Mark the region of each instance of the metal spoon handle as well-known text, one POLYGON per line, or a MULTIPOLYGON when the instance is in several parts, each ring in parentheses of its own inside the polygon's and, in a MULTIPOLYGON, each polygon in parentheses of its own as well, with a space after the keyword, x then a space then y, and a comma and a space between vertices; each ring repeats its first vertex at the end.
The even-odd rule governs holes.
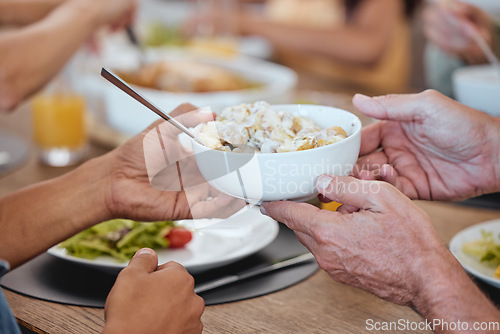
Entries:
POLYGON ((155 113, 159 116, 173 125, 181 131, 185 133, 192 138, 202 145, 206 145, 202 141, 191 133, 186 127, 170 116, 162 111, 154 105, 148 100, 136 91, 131 87, 124 81, 106 68, 102 68, 101 72, 101 76, 103 77, 120 89, 155 113))
POLYGON ((125 30, 129 39, 131 43, 135 45, 136 47, 141 48, 141 45, 133 28, 131 25, 127 25, 125 28, 125 30))

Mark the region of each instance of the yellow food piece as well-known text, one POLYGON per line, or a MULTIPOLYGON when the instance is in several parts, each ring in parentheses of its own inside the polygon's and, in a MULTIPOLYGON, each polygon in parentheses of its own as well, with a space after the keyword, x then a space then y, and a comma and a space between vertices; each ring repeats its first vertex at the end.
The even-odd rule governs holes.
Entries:
POLYGON ((299 116, 296 116, 293 118, 292 129, 295 133, 298 133, 303 130, 309 130, 309 132, 320 131, 320 128, 311 120, 307 118, 299 116))
POLYGON ((338 126, 334 126, 327 129, 327 135, 328 137, 337 136, 342 136, 346 138, 347 138, 347 134, 344 129, 338 126))
POLYGON ((500 264, 496 269, 494 273, 494 276, 498 278, 500 278, 500 264))

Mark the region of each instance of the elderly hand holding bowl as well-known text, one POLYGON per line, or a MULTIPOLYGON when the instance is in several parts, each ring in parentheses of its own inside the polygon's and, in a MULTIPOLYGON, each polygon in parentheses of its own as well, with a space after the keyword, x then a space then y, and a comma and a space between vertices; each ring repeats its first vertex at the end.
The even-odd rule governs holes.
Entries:
MULTIPOLYGON (((323 210, 308 204, 285 201, 262 203, 261 211, 293 229, 299 239, 315 256, 320 266, 335 280, 364 289, 394 303, 411 306, 431 321, 463 322, 468 326, 477 321, 499 321, 500 313, 472 282, 458 262, 440 241, 428 216, 407 197, 430 200, 452 200, 500 190, 500 120, 464 106, 432 90, 418 94, 370 98, 359 95, 354 98, 354 104, 364 114, 382 120, 363 129, 360 160, 353 174, 362 180, 351 177, 325 175, 318 178, 317 187, 324 201, 333 200, 357 209, 334 212, 323 210)), ((444 331, 445 327, 437 323, 435 330, 444 331)))

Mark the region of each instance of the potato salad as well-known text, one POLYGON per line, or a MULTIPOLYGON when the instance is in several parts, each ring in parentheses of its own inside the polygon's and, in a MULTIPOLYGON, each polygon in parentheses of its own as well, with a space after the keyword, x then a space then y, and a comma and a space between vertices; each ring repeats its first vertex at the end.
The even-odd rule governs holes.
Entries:
POLYGON ((218 115, 215 121, 199 125, 192 130, 205 144, 214 149, 244 153, 280 153, 307 150, 331 144, 347 138, 345 130, 338 126, 322 129, 309 118, 294 115, 288 112, 275 110, 266 102, 262 101, 251 104, 243 104, 227 108, 218 115))

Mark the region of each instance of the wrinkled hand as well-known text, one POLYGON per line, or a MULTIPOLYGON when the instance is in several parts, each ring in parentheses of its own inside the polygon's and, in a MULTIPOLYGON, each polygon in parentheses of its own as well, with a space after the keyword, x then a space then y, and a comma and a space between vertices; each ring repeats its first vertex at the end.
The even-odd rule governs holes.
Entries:
MULTIPOLYGON (((243 202, 222 194, 216 191, 206 183, 199 172, 193 155, 186 151, 178 140, 177 136, 179 131, 170 124, 161 120, 154 123, 140 134, 110 153, 108 157, 109 164, 105 164, 110 170, 108 191, 105 195, 105 200, 111 217, 118 217, 149 221, 171 219, 227 217, 245 205, 243 202), (165 155, 167 151, 170 165, 167 165, 165 155), (157 139, 161 135, 162 143, 157 139)), ((212 120, 213 114, 194 112, 197 108, 189 104, 183 104, 170 114, 187 127, 212 120)))
POLYGON ((147 334, 164 333, 201 333, 203 328, 201 318, 204 308, 204 300, 194 293, 194 278, 179 264, 171 261, 158 267, 158 259, 156 253, 150 249, 143 249, 138 251, 127 267, 121 271, 106 301, 105 310, 106 323, 103 333, 107 334, 122 333, 143 333, 147 334))
POLYGON ((465 106, 434 91, 429 90, 419 94, 383 96, 372 98, 360 95, 354 97, 353 103, 363 114, 382 120, 363 129, 360 157, 353 173, 356 177, 363 179, 377 179, 386 181, 394 185, 410 198, 429 200, 456 200, 496 191, 500 188, 500 142, 499 138, 500 128, 500 120, 465 106))
POLYGON ((294 231, 297 237, 314 255, 320 267, 328 273, 334 280, 369 291, 384 299, 402 305, 412 305, 416 302, 420 288, 425 284, 427 264, 432 268, 444 261, 451 261, 447 250, 440 242, 427 215, 394 187, 384 182, 359 180, 352 177, 332 177, 324 175, 318 178, 318 190, 325 198, 359 208, 359 212, 349 213, 333 212, 319 209, 311 204, 291 202, 268 202, 262 204, 267 215, 285 224, 294 231))
POLYGON ((491 18, 484 12, 480 9, 472 5, 458 1, 436 1, 426 6, 423 15, 424 22, 423 26, 426 37, 444 51, 460 58, 470 64, 486 63, 487 59, 475 40, 473 35, 477 34, 483 38, 491 45, 493 42, 493 26, 491 18))

